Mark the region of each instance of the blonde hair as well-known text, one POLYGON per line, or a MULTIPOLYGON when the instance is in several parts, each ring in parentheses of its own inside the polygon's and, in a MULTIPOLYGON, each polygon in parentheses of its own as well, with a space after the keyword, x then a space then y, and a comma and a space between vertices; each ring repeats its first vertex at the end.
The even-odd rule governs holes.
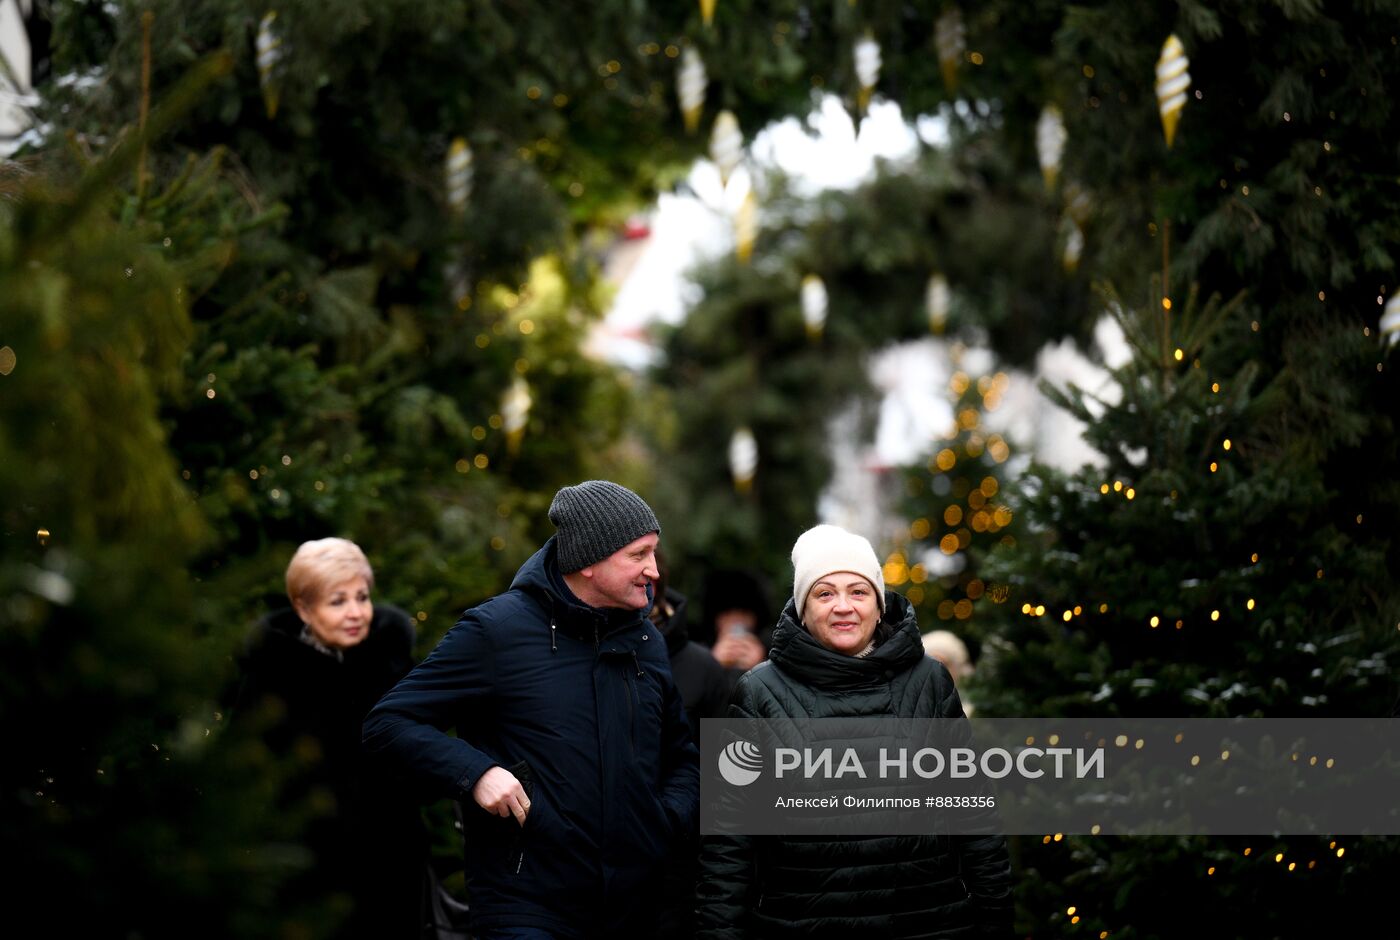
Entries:
POLYGON ((943 662, 955 679, 969 675, 973 671, 967 646, 959 637, 947 630, 935 630, 923 635, 922 642, 925 652, 930 656, 943 662))
POLYGON ((374 586, 373 571, 363 551, 355 543, 343 538, 332 537, 304 542, 298 549, 289 563, 286 573, 287 594, 293 605, 316 603, 322 591, 357 577, 363 577, 370 589, 374 586))

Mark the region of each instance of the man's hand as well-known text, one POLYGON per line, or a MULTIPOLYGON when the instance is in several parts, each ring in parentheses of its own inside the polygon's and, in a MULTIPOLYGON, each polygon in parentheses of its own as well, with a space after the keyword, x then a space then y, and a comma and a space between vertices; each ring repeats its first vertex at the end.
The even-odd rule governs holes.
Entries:
POLYGON ((473 797, 480 807, 489 812, 503 817, 514 816, 518 824, 523 826, 530 808, 530 802, 517 778, 507 770, 499 766, 494 766, 485 772, 478 780, 472 791, 473 797))

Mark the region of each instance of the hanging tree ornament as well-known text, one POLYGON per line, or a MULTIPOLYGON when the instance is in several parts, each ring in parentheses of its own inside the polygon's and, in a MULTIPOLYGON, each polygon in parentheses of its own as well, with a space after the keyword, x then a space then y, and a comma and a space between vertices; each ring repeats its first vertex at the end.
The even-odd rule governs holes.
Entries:
POLYGON ((453 302, 459 310, 465 311, 470 305, 470 273, 467 264, 460 260, 454 260, 446 263, 444 267, 444 277, 448 290, 453 302))
POLYGON ((878 82, 882 64, 880 44, 868 33, 857 41, 854 48, 854 65, 859 84, 858 109, 861 114, 865 113, 875 86, 878 82))
POLYGON ((720 111, 715 120, 710 141, 710 156, 719 169, 722 182, 727 184, 729 177, 742 160, 744 140, 736 116, 728 109, 720 111))
POLYGON ((940 16, 935 25, 935 42, 939 61, 946 89, 951 94, 956 90, 958 71, 966 49, 965 29, 960 9, 952 5, 940 16))
POLYGON ((1062 256, 1062 263, 1065 271, 1072 274, 1077 270, 1085 242, 1083 231, 1079 224, 1070 216, 1066 215, 1062 222, 1062 230, 1064 234, 1064 242, 1062 256))
POLYGON ((699 0, 703 24, 707 27, 711 27, 716 5, 716 0, 699 0))
POLYGON ((687 47, 682 53, 677 82, 677 93, 687 133, 694 133, 698 126, 704 104, 708 79, 704 64, 698 52, 692 47, 687 47))
POLYGON ((756 194, 751 188, 744 197, 734 216, 735 243, 738 260, 746 265, 751 258, 758 231, 758 210, 756 194))
POLYGON ((947 279, 942 273, 935 273, 930 276, 926 289, 925 302, 930 330, 937 335, 944 332, 950 307, 951 295, 947 279))
POLYGON ((1036 133, 1036 143, 1039 162, 1045 182, 1047 190, 1053 191, 1057 181, 1067 135, 1060 110, 1055 104, 1048 104, 1042 111, 1037 124, 1036 133))
POLYGON ((501 407, 502 427, 506 433, 508 450, 513 455, 517 453, 523 438, 533 400, 528 386, 524 379, 517 376, 507 390, 503 398, 501 407))
POLYGON ((473 179, 473 157, 471 149, 463 137, 457 137, 451 142, 445 164, 446 188, 447 201, 451 209, 459 215, 465 213, 471 192, 473 179))
POLYGON ((1077 269, 1085 243, 1084 229, 1088 222, 1092 207, 1092 200, 1088 192, 1081 186, 1071 181, 1064 188, 1065 209, 1061 224, 1063 243, 1062 263, 1066 273, 1072 273, 1077 269))
POLYGON ((752 431, 747 427, 739 427, 732 435, 728 450, 728 456, 731 473, 735 489, 741 493, 747 493, 751 490, 758 463, 758 446, 752 431))
POLYGON ((1382 341, 1387 347, 1393 346, 1400 341, 1400 292, 1396 292, 1387 303, 1379 323, 1379 328, 1382 341))
POLYGON ((260 85, 268 119, 275 118, 280 98, 280 71, 278 67, 284 56, 280 31, 276 25, 277 11, 269 11, 261 19, 255 42, 256 56, 260 85))
POLYGON ((1192 80, 1188 71, 1189 60, 1177 35, 1171 34, 1164 44, 1156 66, 1156 89, 1167 148, 1172 146, 1177 125, 1187 99, 1186 92, 1192 80))
POLYGON ((829 303, 828 292, 821 277, 815 274, 809 274, 803 278, 800 292, 801 308, 804 322, 809 339, 815 340, 821 337, 827 319, 829 303))

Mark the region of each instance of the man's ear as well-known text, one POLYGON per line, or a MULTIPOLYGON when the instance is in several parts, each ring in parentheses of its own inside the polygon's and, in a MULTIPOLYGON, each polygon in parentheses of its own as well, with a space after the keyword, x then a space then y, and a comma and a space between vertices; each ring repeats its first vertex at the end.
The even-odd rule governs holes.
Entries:
POLYGON ((587 579, 591 580, 594 575, 594 566, 591 565, 581 569, 576 573, 587 579))

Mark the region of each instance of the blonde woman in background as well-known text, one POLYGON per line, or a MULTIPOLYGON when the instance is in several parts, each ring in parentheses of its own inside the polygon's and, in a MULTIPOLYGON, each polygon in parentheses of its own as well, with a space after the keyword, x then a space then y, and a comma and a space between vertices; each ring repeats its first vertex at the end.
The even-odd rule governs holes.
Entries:
POLYGON ((370 601, 375 576, 361 548, 344 538, 326 538, 301 544, 285 571, 289 606, 264 617, 256 626, 242 661, 242 680, 235 708, 236 720, 259 722, 270 750, 285 762, 292 776, 283 794, 289 808, 312 809, 302 840, 312 856, 310 867, 289 886, 288 913, 302 906, 346 915, 336 937, 394 938, 419 936, 428 845, 417 801, 363 761, 360 727, 369 709, 413 666, 414 623, 403 610, 370 601))

